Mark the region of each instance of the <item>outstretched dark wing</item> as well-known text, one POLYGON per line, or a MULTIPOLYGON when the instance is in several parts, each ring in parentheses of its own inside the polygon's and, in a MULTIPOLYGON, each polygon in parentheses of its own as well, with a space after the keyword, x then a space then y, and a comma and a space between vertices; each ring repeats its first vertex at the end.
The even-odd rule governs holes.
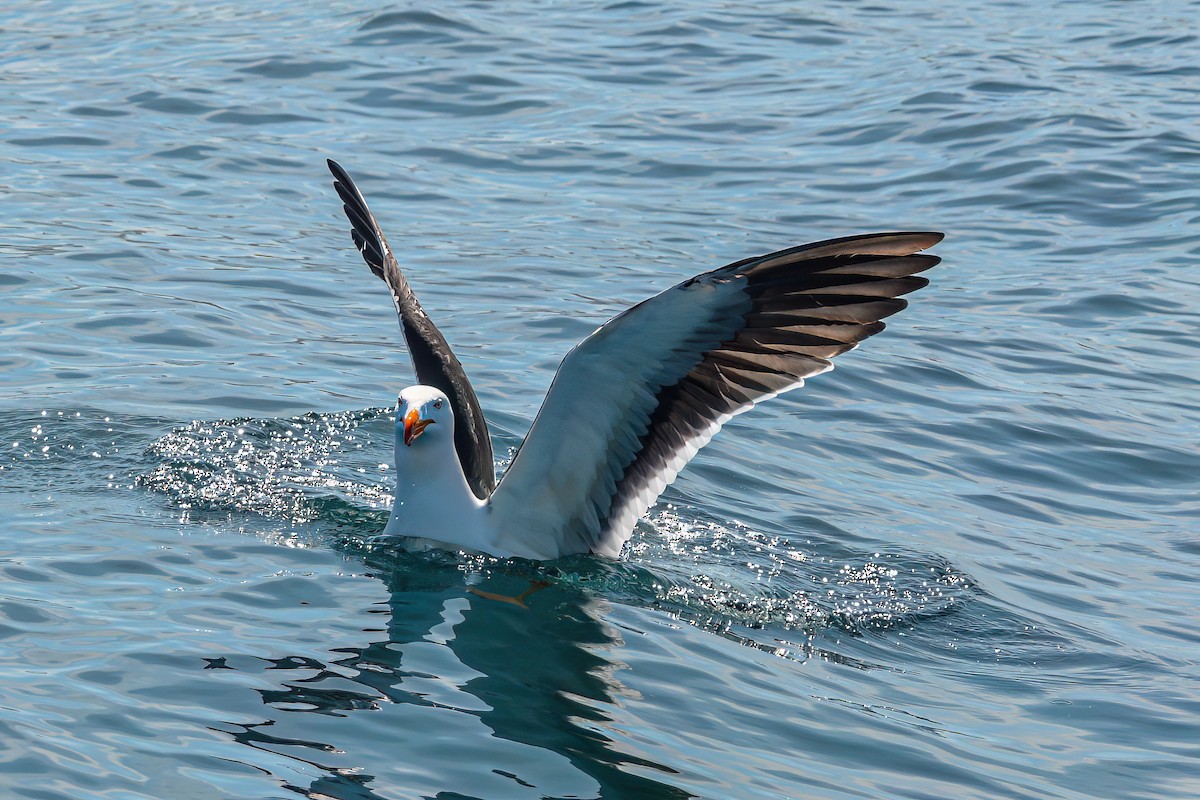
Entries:
POLYGON ((726 421, 761 401, 802 385, 805 378, 832 369, 831 359, 885 328, 881 320, 907 306, 899 296, 928 285, 927 279, 913 275, 939 263, 937 256, 916 254, 943 239, 940 233, 879 233, 809 244, 738 262, 692 278, 624 312, 593 333, 565 357, 528 436, 492 498, 493 511, 505 524, 501 545, 512 551, 545 559, 584 551, 616 557, 635 524, 683 467, 726 421))
POLYGON ((444 337, 423 309, 402 273, 382 232, 360 192, 346 171, 334 161, 328 160, 328 166, 334 177, 334 186, 344 204, 343 208, 352 226, 352 238, 372 272, 389 286, 418 382, 435 387, 445 393, 454 407, 455 427, 455 446, 467 481, 477 498, 486 499, 496 487, 492 446, 487 426, 480 404, 463 368, 444 337))

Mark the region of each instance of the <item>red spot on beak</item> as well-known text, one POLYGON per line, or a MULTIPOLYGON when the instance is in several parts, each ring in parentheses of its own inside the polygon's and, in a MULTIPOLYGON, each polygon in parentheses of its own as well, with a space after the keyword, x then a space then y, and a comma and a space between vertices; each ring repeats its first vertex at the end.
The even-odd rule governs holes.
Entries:
POLYGON ((404 444, 409 447, 415 439, 419 436, 428 425, 433 424, 434 420, 430 419, 421 419, 418 409, 414 408, 408 411, 404 418, 404 444))

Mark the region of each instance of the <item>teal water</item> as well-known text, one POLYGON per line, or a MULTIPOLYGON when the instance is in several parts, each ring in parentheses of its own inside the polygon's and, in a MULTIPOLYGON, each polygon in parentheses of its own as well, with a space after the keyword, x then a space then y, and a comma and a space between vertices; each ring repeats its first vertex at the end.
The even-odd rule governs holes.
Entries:
POLYGON ((41 798, 1156 798, 1200 795, 1200 269, 1200 103, 1195 2, 1004 4, 726 4, 471 2, 443 7, 359 3, 83 3, 21 3, 0 12, 0 184, 0 797, 41 798), (579 558, 548 565, 405 552, 378 538, 389 502, 390 402, 411 377, 386 292, 354 252, 323 161, 337 158, 357 177, 421 296, 472 375, 504 459, 522 440, 561 355, 606 317, 702 269, 805 241, 889 228, 946 230, 932 285, 835 371, 730 423, 645 518, 620 563, 579 558), (544 576, 553 582, 521 609, 467 591, 515 593, 544 576))

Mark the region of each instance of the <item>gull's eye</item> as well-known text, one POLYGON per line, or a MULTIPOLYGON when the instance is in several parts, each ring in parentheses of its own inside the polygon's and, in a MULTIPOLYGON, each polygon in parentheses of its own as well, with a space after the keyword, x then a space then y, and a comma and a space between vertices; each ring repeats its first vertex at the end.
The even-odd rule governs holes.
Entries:
POLYGON ((439 399, 435 401, 434 406, 435 409, 441 409, 442 407, 442 401, 443 400, 439 399))

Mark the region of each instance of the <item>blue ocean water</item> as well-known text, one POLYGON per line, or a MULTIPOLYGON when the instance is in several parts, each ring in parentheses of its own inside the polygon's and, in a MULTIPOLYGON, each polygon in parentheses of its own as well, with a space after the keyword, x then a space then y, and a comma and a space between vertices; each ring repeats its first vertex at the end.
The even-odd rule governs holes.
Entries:
POLYGON ((28 798, 1156 798, 1200 795, 1200 269, 1198 2, 730 4, 467 2, 447 7, 270 1, 206 4, 45 0, 0 10, 0 158, 0 796, 28 798), (377 538, 390 500, 390 402, 411 377, 387 294, 355 253, 323 162, 335 157, 357 177, 419 294, 470 372, 505 460, 523 438, 561 356, 587 332, 625 307, 703 269, 805 241, 889 228, 946 230, 932 285, 833 372, 730 423, 643 520, 621 562, 576 558, 546 566, 441 553, 408 554, 377 538), (553 581, 520 609, 467 591, 516 593, 543 576, 553 581))

